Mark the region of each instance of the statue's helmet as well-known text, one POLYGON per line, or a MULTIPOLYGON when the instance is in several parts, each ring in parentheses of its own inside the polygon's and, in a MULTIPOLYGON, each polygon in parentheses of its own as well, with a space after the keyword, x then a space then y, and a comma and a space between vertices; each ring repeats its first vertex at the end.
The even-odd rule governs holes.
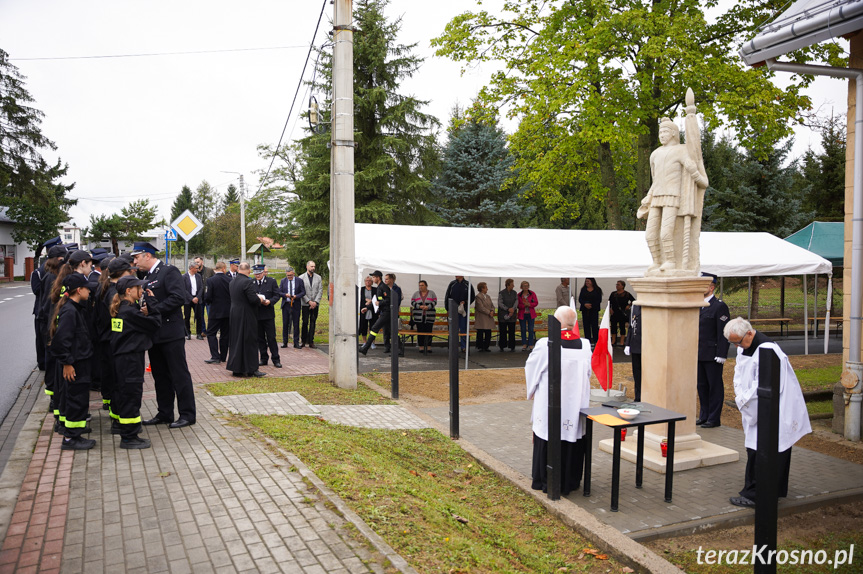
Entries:
POLYGON ((671 130, 673 137, 679 141, 680 132, 678 126, 671 119, 667 117, 663 117, 660 122, 660 130, 664 129, 663 128, 671 130))

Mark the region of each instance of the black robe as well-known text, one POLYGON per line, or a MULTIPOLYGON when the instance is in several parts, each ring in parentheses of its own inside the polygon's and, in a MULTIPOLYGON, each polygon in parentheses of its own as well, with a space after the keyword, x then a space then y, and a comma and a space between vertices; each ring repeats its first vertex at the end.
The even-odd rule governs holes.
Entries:
POLYGON ((242 374, 250 374, 256 372, 259 366, 257 333, 258 327, 257 309, 261 304, 260 299, 256 293, 255 284, 248 276, 239 274, 231 281, 229 289, 231 302, 230 319, 230 342, 229 355, 226 368, 233 373, 242 374))

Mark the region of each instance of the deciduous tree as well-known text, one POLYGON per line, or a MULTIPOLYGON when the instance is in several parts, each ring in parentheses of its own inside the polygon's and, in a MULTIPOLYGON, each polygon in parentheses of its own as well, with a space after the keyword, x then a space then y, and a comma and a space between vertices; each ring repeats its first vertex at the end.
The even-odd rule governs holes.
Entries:
MULTIPOLYGON (((439 54, 471 66, 491 60, 505 63, 478 96, 487 109, 506 107, 510 116, 519 118, 519 128, 510 141, 520 169, 532 179, 533 191, 553 205, 560 199, 559 190, 579 182, 604 204, 608 228, 624 228, 622 208, 628 195, 639 201, 650 185, 649 155, 658 145, 658 125, 663 116, 674 117, 681 108, 687 86, 692 88, 708 130, 727 123, 757 158, 768 157, 776 142, 789 134, 789 121, 812 104, 801 91, 813 78, 796 76, 784 90, 774 85, 768 68, 746 68, 734 50, 784 2, 749 0, 737 1, 710 23, 703 11, 717 7, 717 0, 581 0, 574 2, 538 0, 505 0, 500 16, 484 10, 460 14, 447 25, 445 33, 433 41, 439 54)), ((822 44, 791 55, 799 61, 817 57, 835 65, 844 65, 839 46, 822 44)), ((568 207, 569 216, 577 215, 583 206, 576 203, 568 207)))

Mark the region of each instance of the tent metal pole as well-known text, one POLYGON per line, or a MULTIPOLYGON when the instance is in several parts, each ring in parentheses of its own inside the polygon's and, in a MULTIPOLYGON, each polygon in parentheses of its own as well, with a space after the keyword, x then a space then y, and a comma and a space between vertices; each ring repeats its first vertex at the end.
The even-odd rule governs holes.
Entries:
POLYGON ((808 335, 809 337, 808 328, 808 276, 804 274, 803 277, 804 305, 804 354, 807 355, 809 354, 808 343, 808 335))
POLYGON ((813 333, 813 339, 817 339, 817 326, 818 314, 817 310, 818 300, 818 275, 817 272, 814 276, 814 300, 813 333))
POLYGON ((832 273, 827 275, 827 300, 825 304, 825 312, 824 347, 823 351, 826 355, 828 352, 830 316, 831 312, 830 308, 830 304, 832 300, 832 273))
POLYGON ((469 370, 470 336, 471 304, 470 297, 472 286, 470 276, 466 277, 467 287, 467 297, 465 309, 467 321, 466 322, 466 336, 465 359, 465 370, 469 370))
POLYGON ((747 303, 747 320, 751 320, 751 298, 752 280, 751 275, 748 279, 747 303))
POLYGON ((720 277, 720 299, 724 299, 724 277, 720 277))

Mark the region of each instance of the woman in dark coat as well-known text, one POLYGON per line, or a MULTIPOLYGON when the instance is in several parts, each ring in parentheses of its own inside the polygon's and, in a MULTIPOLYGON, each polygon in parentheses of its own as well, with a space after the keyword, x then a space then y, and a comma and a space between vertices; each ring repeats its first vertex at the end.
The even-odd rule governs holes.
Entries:
POLYGON ((599 311, 603 301, 602 296, 602 291, 596 283, 595 278, 586 278, 583 287, 581 288, 578 300, 582 314, 582 323, 584 327, 584 336, 594 345, 597 343, 599 326, 598 317, 599 311))

